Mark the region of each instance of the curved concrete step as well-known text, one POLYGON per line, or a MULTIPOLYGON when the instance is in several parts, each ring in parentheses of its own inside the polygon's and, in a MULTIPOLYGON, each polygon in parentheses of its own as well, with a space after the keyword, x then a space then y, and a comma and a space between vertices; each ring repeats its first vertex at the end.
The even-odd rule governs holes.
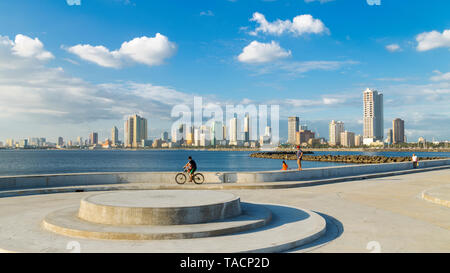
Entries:
POLYGON ((84 238, 116 240, 156 240, 179 239, 209 237, 240 232, 264 226, 271 220, 271 212, 265 207, 247 203, 241 203, 242 211, 241 215, 234 217, 207 223, 185 225, 153 226, 136 225, 132 226, 116 226, 93 223, 85 221, 77 217, 78 207, 70 207, 53 212, 46 216, 42 224, 43 228, 62 235, 84 238))
POLYGON ((437 204, 448 207, 450 207, 450 185, 443 185, 445 186, 438 187, 423 191, 422 194, 422 199, 437 204))
MULTIPOLYGON (((0 237, 0 251, 27 252, 69 252, 69 245, 78 244, 82 253, 107 252, 138 252, 147 253, 151 252, 160 253, 222 253, 245 252, 282 252, 311 242, 321 237, 326 231, 326 220, 316 213, 298 208, 278 205, 262 204, 254 204, 259 206, 263 206, 272 211, 272 220, 266 226, 235 234, 202 238, 163 240, 142 240, 138 241, 124 240, 108 240, 73 238, 47 231, 41 227, 42 220, 60 201, 56 200, 50 204, 43 204, 39 197, 35 195, 35 205, 20 206, 21 212, 16 209, 10 214, 2 214, 2 223, 0 237)), ((74 202, 73 207, 78 203, 74 202)))

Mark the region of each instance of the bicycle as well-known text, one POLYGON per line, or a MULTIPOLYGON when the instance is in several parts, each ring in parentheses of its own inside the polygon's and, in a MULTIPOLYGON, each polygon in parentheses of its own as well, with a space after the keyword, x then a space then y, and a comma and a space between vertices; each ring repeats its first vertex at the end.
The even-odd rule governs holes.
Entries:
MULTIPOLYGON (((185 169, 183 170, 184 171, 177 174, 176 173, 175 180, 177 184, 182 184, 186 183, 186 182, 189 177, 188 171, 189 170, 185 169)), ((201 184, 204 182, 204 178, 203 174, 199 173, 194 173, 193 178, 193 182, 196 184, 201 184)))

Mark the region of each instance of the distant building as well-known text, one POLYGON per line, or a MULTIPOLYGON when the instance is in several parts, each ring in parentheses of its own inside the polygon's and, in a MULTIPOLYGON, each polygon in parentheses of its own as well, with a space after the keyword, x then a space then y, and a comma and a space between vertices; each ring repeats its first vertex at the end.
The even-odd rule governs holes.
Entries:
POLYGON ((249 114, 246 114, 244 118, 244 127, 243 138, 244 142, 249 142, 250 138, 250 119, 249 114))
POLYGON ((12 147, 10 148, 15 147, 14 139, 7 139, 6 142, 6 147, 12 147))
POLYGON ((383 94, 379 93, 378 91, 367 88, 363 94, 363 142, 367 145, 378 140, 382 141, 384 136, 383 123, 383 94))
POLYGON ((161 133, 161 140, 164 141, 168 141, 169 136, 168 138, 168 132, 164 131, 165 132, 161 133))
POLYGON ((152 144, 153 149, 154 148, 158 148, 162 147, 162 140, 160 139, 155 139, 152 144))
POLYGON ((217 142, 221 142, 224 138, 224 134, 223 136, 224 131, 223 129, 222 122, 218 121, 214 121, 212 124, 211 129, 210 136, 211 134, 211 145, 216 145, 220 144, 217 142))
POLYGON ((83 146, 84 146, 84 142, 82 137, 78 136, 77 138, 77 142, 80 147, 83 146))
POLYGON ((352 132, 344 131, 346 132, 341 132, 340 137, 340 142, 342 146, 347 147, 354 147, 355 145, 355 134, 352 132))
POLYGON ((296 133, 296 145, 301 145, 304 143, 308 143, 309 140, 315 138, 315 133, 309 130, 301 130, 297 132, 296 133))
POLYGON ((340 121, 338 121, 332 120, 329 125, 329 145, 332 146, 340 145, 340 137, 342 132, 344 132, 344 123, 340 121))
POLYGON ((397 118, 393 120, 393 126, 392 131, 393 129, 393 143, 395 144, 399 143, 403 143, 405 139, 404 122, 405 121, 399 118, 397 118))
POLYGON ((118 139, 119 132, 117 127, 115 126, 114 125, 111 131, 111 146, 117 146, 119 142, 119 137, 118 139))
POLYGON ((361 135, 355 135, 355 139, 354 142, 356 147, 362 146, 363 144, 363 136, 361 135))
POLYGON ((238 133, 239 125, 239 121, 237 118, 233 118, 231 119, 230 120, 229 130, 230 136, 229 135, 230 141, 229 145, 235 146, 238 145, 238 139, 239 131, 238 133))
POLYGON ((90 145, 97 145, 98 143, 98 134, 97 132, 93 132, 90 134, 89 141, 90 145))
POLYGON ((28 140, 26 139, 22 139, 21 141, 20 139, 19 146, 20 148, 24 148, 28 147, 28 140))
POLYGON ((288 143, 291 144, 295 144, 296 142, 296 134, 299 130, 299 117, 295 117, 295 116, 293 117, 289 117, 288 120, 288 143))
POLYGON ((389 144, 393 144, 393 130, 391 129, 389 129, 387 135, 386 143, 387 142, 389 144))
POLYGON ((57 145, 61 147, 64 146, 64 142, 63 137, 58 137, 58 140, 57 145))
POLYGON ((176 143, 180 144, 185 140, 184 136, 185 124, 179 124, 178 127, 173 127, 172 130, 172 134, 171 141, 176 143))
POLYGON ((125 122, 124 131, 125 137, 125 141, 124 143, 125 147, 131 147, 136 148, 142 145, 142 140, 147 140, 148 132, 148 128, 147 119, 143 118, 136 114, 135 115, 129 116, 125 122))

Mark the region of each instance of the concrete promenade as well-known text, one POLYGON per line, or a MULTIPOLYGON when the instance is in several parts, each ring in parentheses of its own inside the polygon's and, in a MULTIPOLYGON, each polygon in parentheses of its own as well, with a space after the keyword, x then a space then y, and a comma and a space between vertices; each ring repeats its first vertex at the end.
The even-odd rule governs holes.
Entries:
MULTIPOLYGON (((342 178, 331 183, 315 183, 316 181, 266 182, 253 184, 254 188, 236 187, 244 185, 237 183, 211 183, 203 185, 190 185, 180 186, 173 183, 173 188, 207 189, 211 187, 236 186, 225 191, 235 194, 247 202, 274 204, 303 208, 318 213, 327 220, 327 230, 325 235, 318 240, 296 249, 291 250, 290 252, 411 252, 450 252, 450 207, 424 199, 424 193, 445 199, 449 196, 447 190, 450 184, 450 168, 436 168, 425 170, 409 170, 397 175, 376 176, 363 179, 342 178), (263 186, 269 184, 281 185, 296 185, 304 183, 314 183, 303 187, 269 188, 263 186)), ((33 227, 20 227, 20 218, 33 219, 37 221, 57 207, 64 207, 93 193, 87 192, 74 192, 81 189, 88 190, 147 189, 159 186, 151 183, 127 183, 123 184, 88 185, 80 186, 54 187, 55 194, 46 194, 44 189, 35 188, 37 195, 27 196, 18 196, 18 191, 10 194, 15 196, 0 198, 0 223, 12 223, 1 226, 4 233, 11 229, 25 232, 33 227)), ((229 241, 225 240, 217 244, 229 245, 229 241)), ((33 244, 39 244, 38 238, 34 238, 33 244)), ((64 246, 53 251, 65 251, 64 246)), ((10 249, 5 245, 3 249, 10 249)))
MULTIPOLYGON (((434 171, 338 183, 299 188, 255 190, 228 190, 249 202, 277 204, 287 206, 301 207, 318 213, 327 219, 327 234, 319 240, 297 249, 291 252, 360 252, 365 253, 377 250, 384 252, 450 252, 450 208, 423 200, 422 193, 428 189, 438 188, 450 184, 450 169, 443 169, 434 171)), ((44 215, 59 207, 63 207, 92 194, 88 192, 73 192, 70 193, 49 194, 0 198, 0 217, 3 223, 11 222, 2 226, 3 233, 11 229, 24 232, 35 227, 30 226, 20 227, 20 217, 39 220, 44 215)), ((65 251, 63 245, 58 249, 49 249, 49 251, 65 251)), ((39 244, 39 239, 34 237, 33 244, 39 244)), ((225 240, 217 243, 227 245, 229 241, 225 240)), ((7 245, 3 248, 8 249, 7 245)))

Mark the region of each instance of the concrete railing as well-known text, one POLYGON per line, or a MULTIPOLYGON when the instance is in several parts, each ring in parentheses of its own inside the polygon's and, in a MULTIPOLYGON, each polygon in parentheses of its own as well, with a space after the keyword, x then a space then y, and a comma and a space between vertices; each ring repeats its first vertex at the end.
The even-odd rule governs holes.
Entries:
MULTIPOLYGON (((332 167, 316 168, 305 169, 301 171, 294 170, 282 171, 249 172, 225 173, 225 182, 232 183, 257 183, 264 182, 287 181, 298 181, 316 179, 351 176, 367 174, 379 173, 412 169, 412 162, 402 162, 400 163, 366 164, 362 165, 336 166, 332 167)), ((423 168, 439 166, 450 165, 450 158, 446 159, 419 161, 419 168, 423 168)))
MULTIPOLYGON (((14 176, 6 176, 0 177, 0 190, 9 189, 39 188, 46 187, 75 186, 82 185, 120 184, 127 183, 171 183, 176 184, 175 179, 177 172, 131 172, 119 173, 109 172, 107 173, 81 173, 59 174, 28 175, 14 176)), ((219 183, 223 182, 224 177, 223 173, 215 172, 202 172, 205 178, 205 182, 214 183, 219 183)))
MULTIPOLYGON (((121 173, 109 172, 107 173, 82 173, 60 174, 27 175, 15 176, 6 176, 0 177, 0 190, 70 186, 111 184, 134 183, 147 183, 164 184, 168 183, 175 184, 175 176, 177 172, 129 172, 121 173)), ((314 179, 319 179, 377 173, 412 169, 412 162, 403 162, 401 163, 392 163, 340 166, 332 167, 304 169, 303 171, 297 171, 293 170, 285 171, 232 172, 200 172, 204 175, 206 183, 254 183, 284 181, 298 181, 314 179)), ((450 165, 450 159, 441 159, 439 160, 420 161, 419 168, 423 168, 447 165, 450 165)))

